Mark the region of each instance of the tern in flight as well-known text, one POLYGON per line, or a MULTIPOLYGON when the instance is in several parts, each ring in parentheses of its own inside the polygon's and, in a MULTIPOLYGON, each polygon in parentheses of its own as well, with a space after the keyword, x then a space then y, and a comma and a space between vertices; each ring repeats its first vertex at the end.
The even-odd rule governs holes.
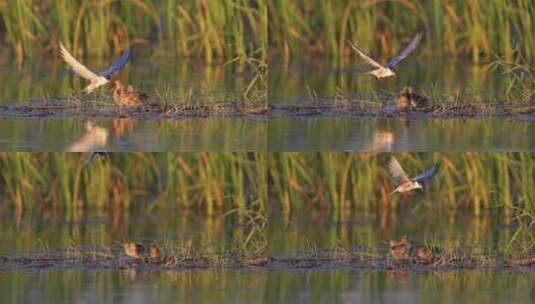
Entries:
POLYGON ((71 67, 75 73, 84 78, 90 81, 90 83, 83 91, 87 93, 91 93, 99 87, 109 83, 112 75, 122 69, 127 63, 129 59, 130 55, 129 50, 125 51, 117 61, 112 64, 109 68, 99 73, 95 73, 75 59, 65 48, 62 43, 59 44, 62 57, 71 67))
POLYGON ((396 76, 393 68, 397 65, 411 53, 416 49, 422 38, 422 34, 418 32, 411 41, 401 52, 391 59, 388 62, 385 66, 382 65, 365 54, 361 51, 350 41, 347 41, 350 45, 360 56, 363 59, 369 64, 375 68, 375 69, 367 73, 374 75, 379 79, 396 76))
POLYGON ((392 193, 405 193, 417 189, 422 189, 422 183, 430 179, 437 173, 439 166, 438 164, 434 164, 426 169, 420 174, 415 177, 411 178, 406 174, 396 158, 392 157, 388 165, 388 168, 397 187, 392 193))

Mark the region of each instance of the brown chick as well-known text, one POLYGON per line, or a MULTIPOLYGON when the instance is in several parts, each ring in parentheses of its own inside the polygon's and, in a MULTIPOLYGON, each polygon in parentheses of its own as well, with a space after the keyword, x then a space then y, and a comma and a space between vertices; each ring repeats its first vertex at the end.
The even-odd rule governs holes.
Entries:
POLYGON ((396 98, 396 102, 397 110, 400 111, 405 111, 410 110, 411 104, 410 100, 410 96, 412 92, 412 88, 410 87, 404 87, 404 89, 398 94, 396 98))
POLYGON ((417 93, 413 92, 413 87, 407 86, 397 95, 396 100, 396 104, 398 111, 405 111, 413 109, 423 109, 429 106, 429 101, 427 97, 417 93))
POLYGON ((160 251, 158 246, 154 243, 152 243, 149 248, 149 258, 152 259, 158 259, 160 256, 160 251))
POLYGON ((143 245, 135 243, 125 243, 124 245, 123 243, 123 248, 126 255, 134 259, 139 260, 137 259, 142 259, 145 253, 145 249, 143 245))
POLYGON ((403 237, 402 237, 400 241, 395 241, 391 240, 389 243, 389 247, 390 255, 396 260, 407 260, 409 257, 409 253, 411 248, 411 244, 410 243, 405 236, 403 237))
POLYGON ((424 246, 420 246, 417 250, 416 253, 416 257, 417 261, 421 263, 428 264, 432 262, 434 257, 432 252, 429 248, 424 246))
POLYGON ((128 107, 136 106, 140 106, 147 100, 148 96, 144 93, 136 91, 130 84, 126 88, 119 80, 115 80, 113 84, 113 99, 115 104, 119 106, 130 106, 128 107))

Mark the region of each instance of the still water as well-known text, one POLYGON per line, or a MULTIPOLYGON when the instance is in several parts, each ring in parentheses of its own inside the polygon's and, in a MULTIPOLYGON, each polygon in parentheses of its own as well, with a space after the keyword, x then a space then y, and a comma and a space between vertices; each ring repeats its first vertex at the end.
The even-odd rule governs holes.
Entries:
POLYGON ((439 273, 415 273, 316 271, 291 272, 285 271, 252 271, 217 270, 190 272, 132 273, 124 272, 83 272, 66 270, 61 272, 55 271, 27 273, 0 273, 0 301, 4 303, 202 303, 462 303, 529 303, 535 301, 533 274, 504 271, 474 271, 439 273))
POLYGON ((397 68, 398 72, 396 79, 386 80, 378 80, 374 77, 363 73, 368 67, 361 61, 353 61, 341 66, 326 58, 307 58, 300 60, 294 60, 289 65, 273 59, 269 61, 269 104, 290 104, 307 103, 316 99, 333 98, 339 91, 348 96, 381 92, 397 93, 405 86, 411 86, 418 92, 431 93, 440 93, 440 95, 451 95, 493 97, 503 96, 508 84, 501 72, 490 69, 488 65, 478 65, 462 62, 456 62, 452 63, 447 61, 432 62, 421 60, 417 57, 410 57, 397 68))
POLYGON ((432 151, 464 152, 481 151, 494 151, 531 152, 535 151, 535 122, 497 118, 443 119, 418 119, 409 121, 391 118, 358 118, 346 116, 332 117, 286 118, 270 118, 268 126, 268 145, 270 151, 344 151, 377 152, 432 151))
POLYGON ((32 151, 47 152, 64 151, 75 152, 98 151, 118 151, 123 152, 140 151, 144 152, 195 151, 265 151, 267 143, 267 130, 265 122, 254 118, 206 118, 188 119, 172 121, 168 120, 147 120, 139 121, 131 119, 104 120, 54 119, 24 120, 0 120, 0 149, 4 151, 32 151))

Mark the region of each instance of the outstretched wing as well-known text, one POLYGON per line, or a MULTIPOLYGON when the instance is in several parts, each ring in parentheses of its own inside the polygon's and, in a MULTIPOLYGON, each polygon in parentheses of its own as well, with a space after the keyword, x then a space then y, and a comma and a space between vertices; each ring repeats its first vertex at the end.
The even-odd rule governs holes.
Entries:
POLYGON ((363 59, 369 64, 377 68, 384 68, 383 66, 365 54, 358 49, 352 42, 348 40, 348 42, 353 49, 355 51, 359 54, 362 59, 363 59))
POLYGON ((129 59, 130 55, 130 51, 126 50, 117 61, 112 64, 109 68, 104 71, 99 74, 109 79, 114 73, 122 69, 127 63, 129 59))
POLYGON ((72 56, 66 49, 60 41, 59 45, 61 54, 66 63, 68 63, 76 74, 88 80, 92 81, 96 80, 99 76, 90 70, 85 66, 83 65, 72 56))
POLYGON ((405 182, 410 182, 409 178, 395 157, 394 158, 393 156, 388 165, 388 168, 393 179, 395 184, 401 184, 405 182))
POLYGON ((437 173, 439 168, 439 164, 435 164, 425 169, 424 172, 418 175, 412 179, 413 181, 420 182, 424 182, 430 179, 437 173))
POLYGON ((399 62, 406 58, 409 54, 413 52, 419 44, 422 38, 422 34, 420 32, 416 34, 416 35, 411 41, 399 54, 394 57, 387 63, 387 67, 391 69, 395 67, 399 62))

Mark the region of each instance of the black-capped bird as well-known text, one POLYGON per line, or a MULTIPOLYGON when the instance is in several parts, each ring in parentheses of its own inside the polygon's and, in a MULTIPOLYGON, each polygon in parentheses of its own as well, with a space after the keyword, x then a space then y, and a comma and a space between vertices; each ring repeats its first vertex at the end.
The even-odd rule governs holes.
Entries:
POLYGON ((392 194, 397 193, 404 193, 409 192, 416 189, 423 189, 422 183, 430 179, 437 173, 440 164, 435 164, 427 168, 420 174, 412 178, 407 175, 395 157, 392 157, 388 165, 389 170, 394 182, 397 186, 393 192, 392 190, 392 194))
POLYGON ((63 58, 71 67, 74 72, 80 76, 90 81, 90 84, 82 90, 87 93, 91 93, 97 88, 106 84, 110 82, 112 75, 124 68, 128 61, 130 57, 130 51, 126 50, 117 61, 112 64, 109 68, 99 73, 94 72, 82 64, 73 57, 66 49, 60 41, 60 51, 63 58))
POLYGON ((357 52, 360 56, 363 59, 369 64, 375 68, 374 70, 367 72, 373 75, 380 79, 385 78, 397 76, 393 68, 397 65, 411 53, 414 51, 419 44, 422 38, 422 34, 418 32, 408 45, 400 52, 394 57, 388 61, 386 65, 382 65, 361 51, 350 41, 348 41, 353 50, 357 52))

